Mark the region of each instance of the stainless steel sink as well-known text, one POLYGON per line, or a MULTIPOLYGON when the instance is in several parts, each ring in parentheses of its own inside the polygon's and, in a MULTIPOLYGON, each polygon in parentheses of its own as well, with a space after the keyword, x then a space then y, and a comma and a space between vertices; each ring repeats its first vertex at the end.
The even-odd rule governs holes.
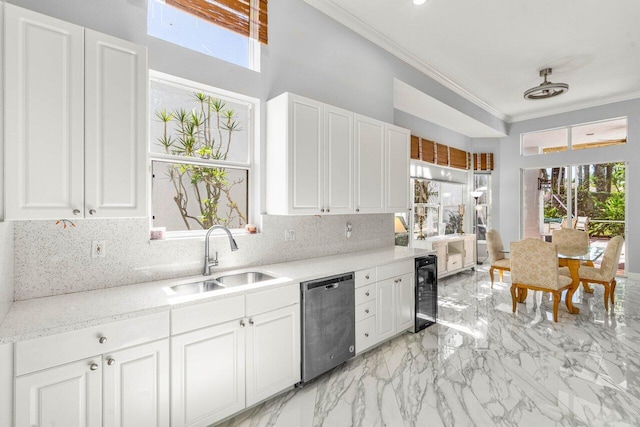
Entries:
POLYGON ((266 273, 258 272, 245 272, 229 275, 219 276, 214 279, 217 282, 221 284, 225 287, 229 287, 238 286, 255 283, 262 282, 269 280, 277 278, 266 273))
POLYGON ((277 278, 268 274, 259 272, 246 272, 242 273, 232 274, 220 276, 212 279, 173 286, 170 289, 177 295, 183 296, 202 293, 224 289, 230 287, 239 286, 271 280, 277 278))
POLYGON ((188 295, 201 293, 224 289, 225 287, 220 284, 214 280, 205 280, 207 281, 202 281, 179 285, 173 286, 172 285, 171 289, 175 294, 180 295, 188 295))

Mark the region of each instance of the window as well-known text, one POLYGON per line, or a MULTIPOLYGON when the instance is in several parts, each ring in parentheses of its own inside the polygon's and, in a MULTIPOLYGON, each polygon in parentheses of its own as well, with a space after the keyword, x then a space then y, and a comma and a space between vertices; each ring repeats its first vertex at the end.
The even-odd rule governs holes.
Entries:
POLYGON ((482 241, 486 240, 486 232, 490 226, 489 221, 490 221, 491 179, 491 174, 487 173, 474 173, 474 191, 479 191, 483 193, 478 199, 476 209, 477 240, 482 241))
POLYGON ((463 199, 465 185, 460 184, 419 179, 413 179, 414 199, 413 238, 419 240, 445 234, 454 234, 460 231, 464 215, 463 199))
POLYGON ((147 27, 148 34, 174 44, 254 70, 260 71, 260 42, 267 44, 267 0, 226 0, 222 1, 206 0, 148 0, 147 27))
POLYGON ((521 154, 525 156, 527 155, 544 154, 570 150, 576 150, 603 147, 622 144, 626 144, 627 138, 627 117, 620 118, 542 131, 522 134, 521 139, 521 154))
POLYGON ((249 219, 250 191, 255 108, 257 100, 152 71, 150 85, 150 157, 152 173, 152 227, 166 227, 168 232, 190 232, 201 231, 219 223, 233 229, 242 229, 249 219))

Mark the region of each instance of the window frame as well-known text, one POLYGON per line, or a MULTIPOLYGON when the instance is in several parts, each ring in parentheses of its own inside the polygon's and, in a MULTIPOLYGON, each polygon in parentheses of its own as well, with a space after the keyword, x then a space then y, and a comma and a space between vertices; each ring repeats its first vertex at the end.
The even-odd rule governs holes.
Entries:
MULTIPOLYGON (((222 167, 228 169, 238 169, 247 171, 247 224, 254 224, 259 217, 260 193, 260 171, 258 167, 259 150, 260 124, 260 100, 256 98, 179 77, 154 70, 149 70, 149 84, 154 81, 187 91, 200 91, 226 100, 247 103, 249 107, 247 128, 248 136, 248 153, 246 162, 192 158, 152 151, 153 140, 150 131, 147 143, 147 165, 149 177, 147 188, 147 198, 149 217, 149 228, 154 228, 153 199, 153 162, 191 164, 210 167, 222 167)), ((203 237, 208 230, 177 230, 165 232, 165 239, 196 238, 203 237)), ((229 229, 234 235, 247 234, 244 228, 229 229)), ((150 110, 148 116, 148 126, 154 118, 150 110)))

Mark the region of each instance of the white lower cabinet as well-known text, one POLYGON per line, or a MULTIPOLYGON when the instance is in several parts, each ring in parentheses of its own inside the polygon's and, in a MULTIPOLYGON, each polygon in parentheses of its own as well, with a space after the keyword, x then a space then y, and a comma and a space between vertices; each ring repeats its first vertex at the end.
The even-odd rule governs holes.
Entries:
POLYGON ((377 300, 376 317, 377 321, 376 324, 377 340, 382 341, 392 337, 396 332, 396 283, 394 283, 394 279, 387 279, 376 283, 376 294, 377 300))
POLYGON ((412 274, 406 274, 398 278, 399 280, 396 286, 396 327, 398 332, 405 330, 412 327, 415 317, 414 311, 415 307, 414 300, 415 296, 414 275, 412 274))
POLYGON ((55 367, 16 377, 16 426, 93 426, 118 427, 169 426, 169 365, 168 338, 158 341, 55 367))
POLYGON ((245 408, 245 329, 243 320, 235 320, 226 323, 182 334, 172 337, 172 426, 206 426, 245 408))
POLYGON ((102 425, 102 386, 101 357, 95 357, 17 377, 15 381, 15 423, 16 427, 39 426, 89 427, 102 425))

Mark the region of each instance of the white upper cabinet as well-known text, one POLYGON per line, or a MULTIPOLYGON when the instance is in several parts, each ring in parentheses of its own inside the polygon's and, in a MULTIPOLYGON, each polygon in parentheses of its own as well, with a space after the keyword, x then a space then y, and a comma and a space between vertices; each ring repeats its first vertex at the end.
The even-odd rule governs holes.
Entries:
POLYGON ((355 115, 355 206, 356 212, 365 213, 379 213, 384 212, 384 151, 385 141, 384 130, 385 124, 380 121, 359 115, 355 115))
POLYGON ((147 61, 145 48, 6 3, 5 20, 5 104, 6 108, 5 167, 5 219, 46 219, 100 217, 140 217, 146 215, 145 182, 147 119, 147 61))
POLYGON ((5 219, 63 218, 81 214, 83 206, 84 118, 84 28, 11 5, 7 3, 5 7, 5 153, 5 219))
POLYGON ((385 130, 385 211, 390 213, 399 212, 404 212, 410 209, 410 183, 409 179, 410 171, 410 140, 411 136, 409 130, 392 125, 386 124, 385 130))
POLYGON ((146 102, 147 92, 147 55, 144 47, 86 29, 85 35, 85 217, 142 217, 146 215, 145 180, 147 112, 146 102))
POLYGON ((289 93, 285 93, 267 102, 267 192, 266 203, 267 213, 284 215, 307 214, 330 214, 375 213, 405 211, 409 208, 409 165, 410 131, 342 109, 289 93))

